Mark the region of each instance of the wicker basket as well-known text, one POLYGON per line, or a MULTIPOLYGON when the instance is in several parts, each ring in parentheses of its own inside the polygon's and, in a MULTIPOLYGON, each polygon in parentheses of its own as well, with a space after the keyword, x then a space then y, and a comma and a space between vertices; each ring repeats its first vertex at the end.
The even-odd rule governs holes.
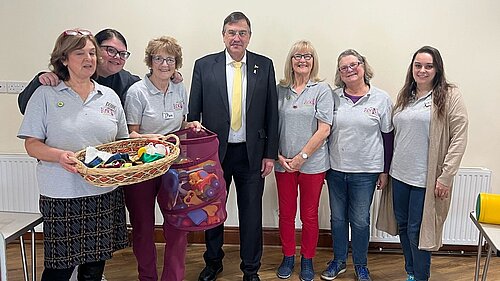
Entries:
POLYGON ((174 160, 176 160, 180 152, 179 143, 179 139, 175 134, 170 134, 158 140, 152 140, 144 138, 137 138, 117 141, 96 146, 96 149, 110 153, 129 153, 130 156, 136 156, 138 149, 152 142, 164 144, 171 151, 163 158, 152 162, 130 167, 114 168, 89 168, 83 162, 85 155, 85 149, 76 153, 77 170, 86 181, 93 185, 101 187, 107 187, 121 185, 127 185, 142 182, 162 175, 167 172, 174 160), (168 142, 167 139, 175 139, 175 144, 168 142))

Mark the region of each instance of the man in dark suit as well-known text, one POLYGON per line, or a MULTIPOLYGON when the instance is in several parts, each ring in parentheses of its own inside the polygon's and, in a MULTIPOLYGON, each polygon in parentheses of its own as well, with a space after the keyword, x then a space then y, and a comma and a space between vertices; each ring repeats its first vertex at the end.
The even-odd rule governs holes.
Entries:
MULTIPOLYGON (((228 191, 233 178, 236 186, 239 219, 241 268, 244 281, 260 281, 258 274, 262 252, 262 198, 264 187, 264 179, 272 170, 277 155, 278 141, 278 121, 277 98, 274 66, 270 59, 246 50, 251 36, 251 27, 249 19, 242 12, 233 12, 224 21, 222 33, 226 49, 219 53, 211 54, 197 60, 194 67, 189 103, 188 121, 201 121, 206 128, 218 134, 219 144, 219 154, 228 191)), ((222 260, 225 254, 222 249, 224 234, 224 225, 205 231, 206 249, 204 256, 206 265, 199 277, 200 281, 217 280, 217 274, 223 270, 222 260)))

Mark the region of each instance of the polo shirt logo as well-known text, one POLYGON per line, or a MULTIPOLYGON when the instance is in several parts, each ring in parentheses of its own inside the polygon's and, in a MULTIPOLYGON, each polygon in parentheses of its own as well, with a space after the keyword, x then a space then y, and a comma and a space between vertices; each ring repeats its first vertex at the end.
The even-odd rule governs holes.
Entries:
POLYGON ((109 102, 106 102, 105 106, 101 107, 101 114, 105 115, 112 116, 114 117, 116 114, 116 105, 113 104, 109 102))
POLYGON ((364 109, 364 112, 368 114, 369 115, 375 116, 378 115, 378 111, 377 108, 372 107, 368 107, 364 109))
POLYGON ((307 99, 302 103, 305 105, 310 105, 314 106, 316 104, 316 100, 314 99, 307 99))
POLYGON ((173 109, 176 110, 182 110, 184 106, 184 102, 183 101, 179 101, 173 104, 173 109))

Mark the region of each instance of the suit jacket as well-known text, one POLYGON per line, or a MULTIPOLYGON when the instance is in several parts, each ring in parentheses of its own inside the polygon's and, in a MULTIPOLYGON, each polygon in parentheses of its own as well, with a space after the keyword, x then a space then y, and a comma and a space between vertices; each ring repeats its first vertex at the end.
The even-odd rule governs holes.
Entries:
MULTIPOLYGON (((246 55, 247 61, 246 123, 246 144, 250 168, 259 170, 263 158, 277 159, 278 141, 278 117, 277 96, 274 67, 272 62, 269 58, 247 51, 246 55)), ((219 156, 222 163, 226 153, 230 128, 230 110, 228 98, 226 74, 226 62, 225 51, 208 55, 197 60, 194 67, 189 102, 189 108, 188 121, 198 120, 202 122, 203 126, 217 134, 219 139, 219 156)))

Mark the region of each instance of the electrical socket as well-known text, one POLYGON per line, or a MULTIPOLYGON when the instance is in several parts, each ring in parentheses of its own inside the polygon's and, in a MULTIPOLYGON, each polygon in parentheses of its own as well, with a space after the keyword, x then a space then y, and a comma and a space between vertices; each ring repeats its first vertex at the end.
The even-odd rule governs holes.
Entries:
POLYGON ((27 82, 17 81, 8 81, 7 84, 7 92, 10 93, 16 94, 22 92, 26 87, 28 83, 27 82))
POLYGON ((7 93, 7 82, 5 81, 0 81, 0 93, 7 93))

